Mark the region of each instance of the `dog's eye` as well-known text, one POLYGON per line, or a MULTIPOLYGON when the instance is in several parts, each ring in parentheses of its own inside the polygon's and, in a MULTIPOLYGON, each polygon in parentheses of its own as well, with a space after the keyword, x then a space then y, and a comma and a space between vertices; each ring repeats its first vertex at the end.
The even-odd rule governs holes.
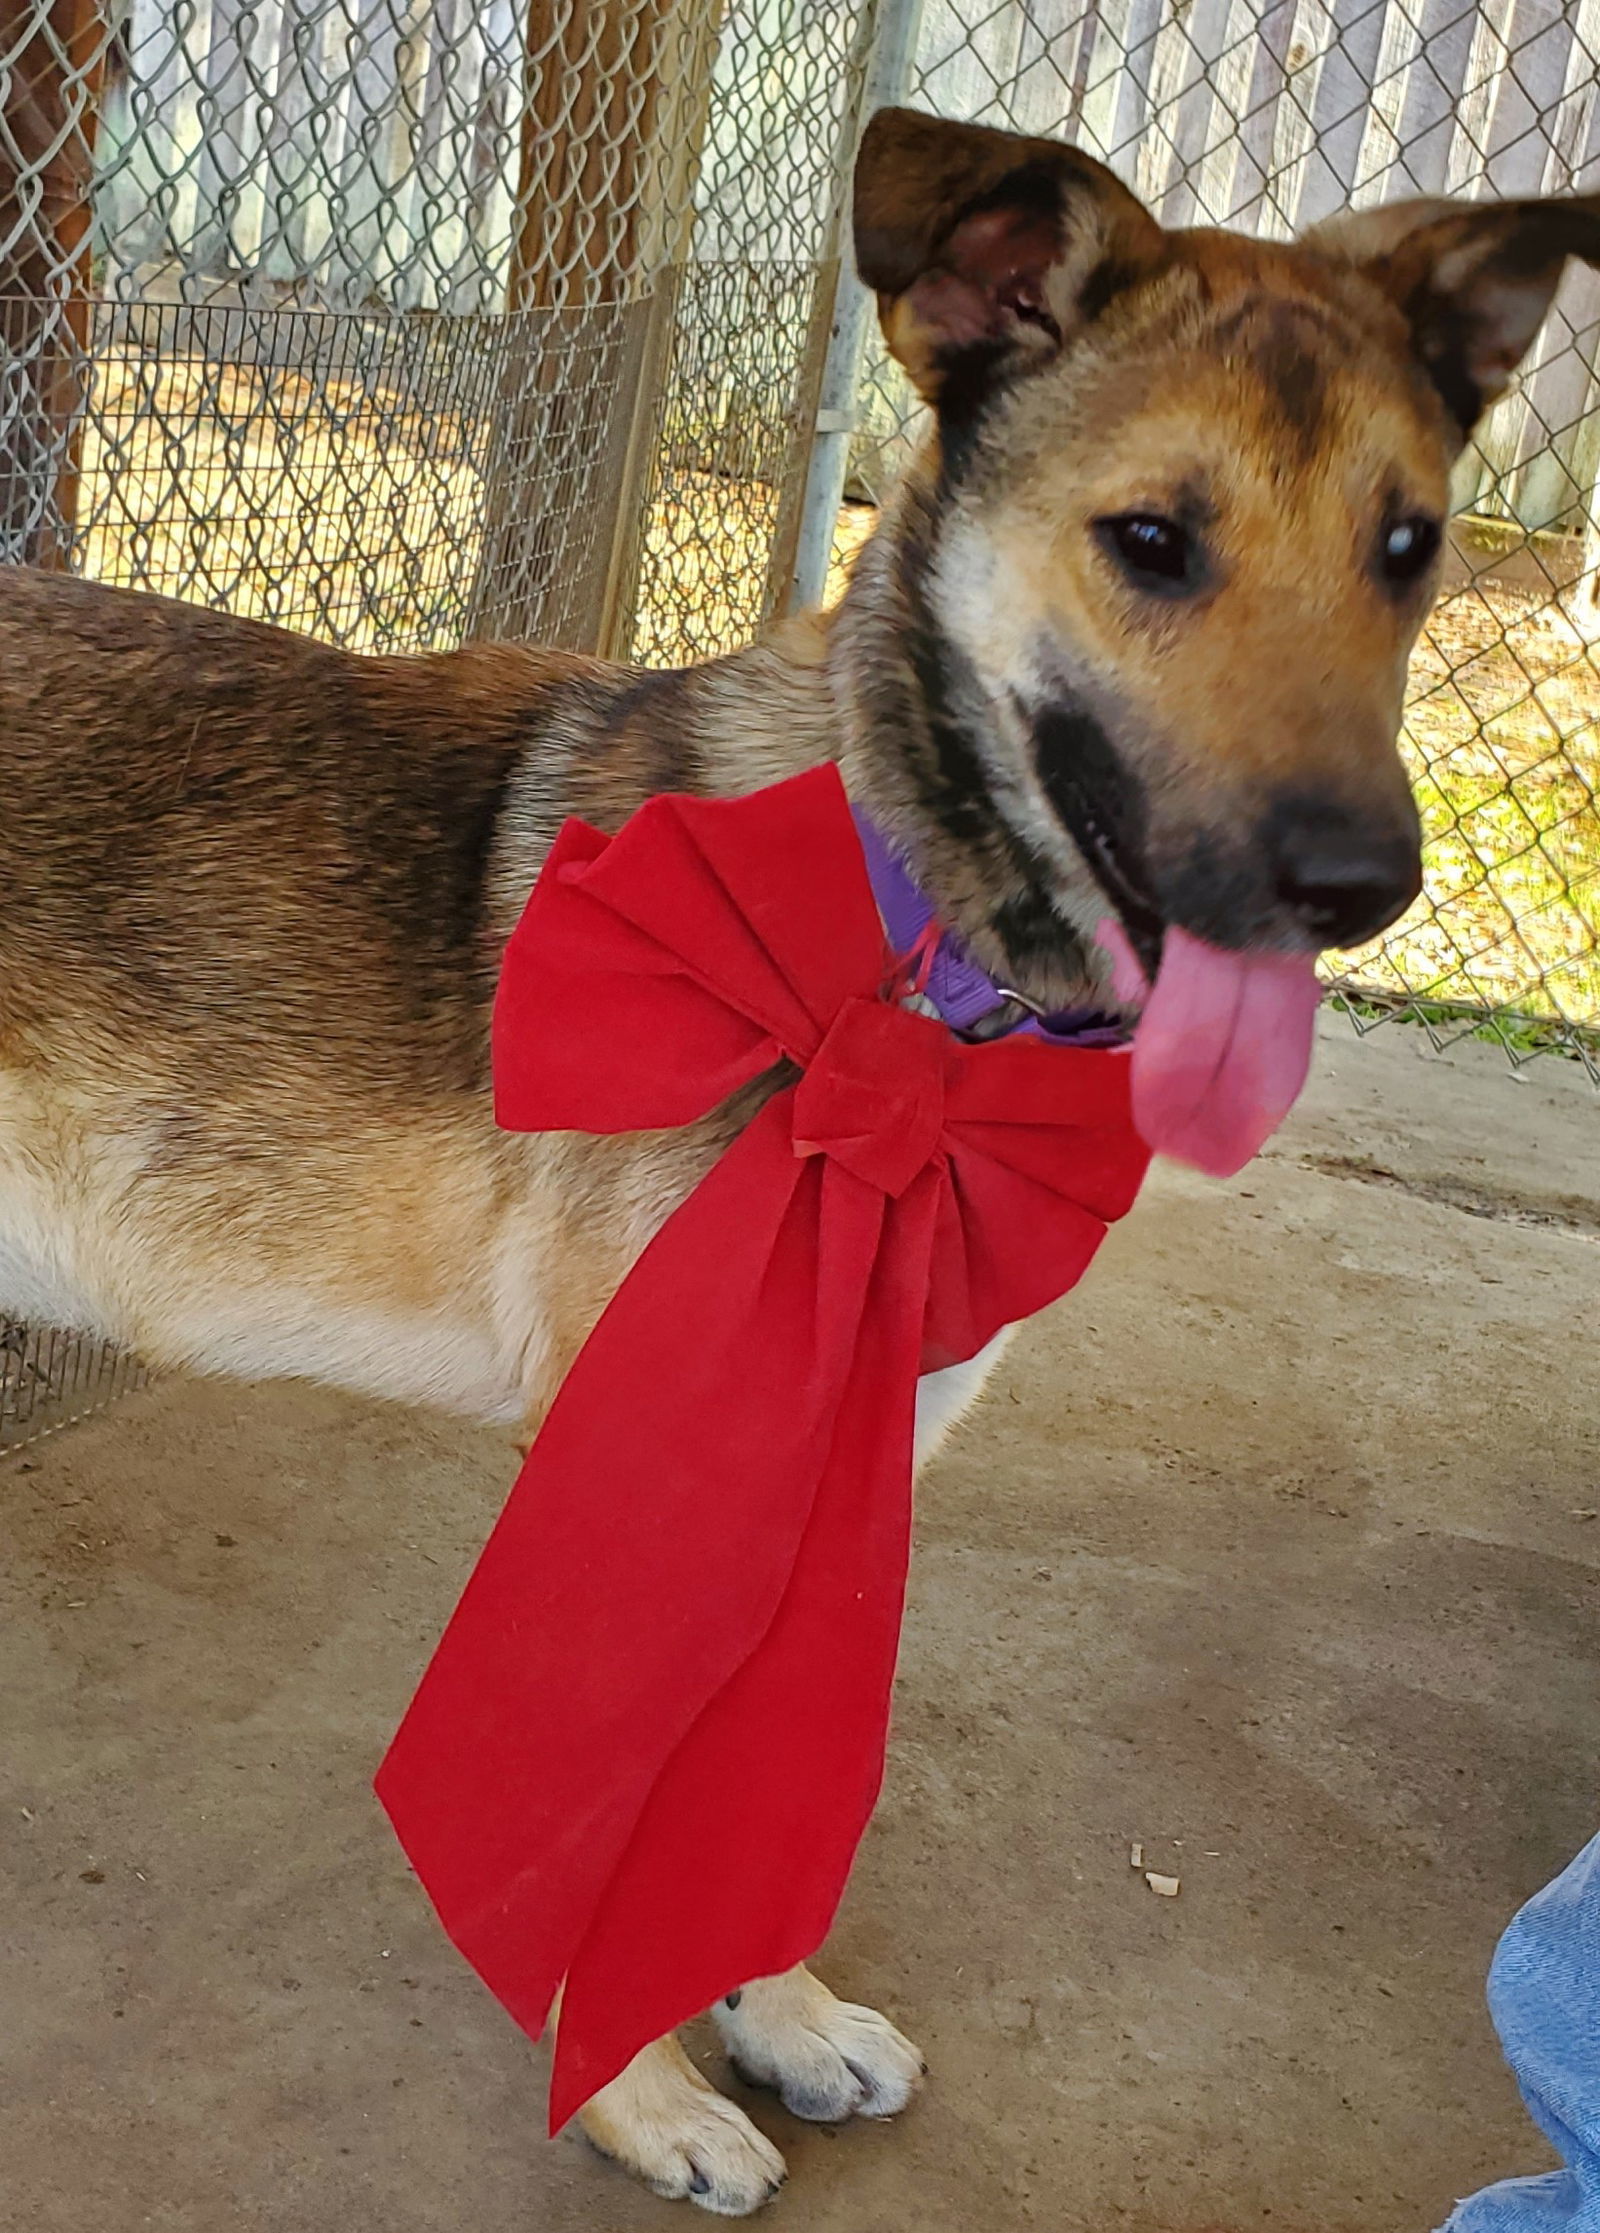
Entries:
POLYGON ((1202 572, 1201 555, 1192 535, 1175 521, 1154 514, 1132 513, 1103 518, 1094 523, 1098 539, 1134 585, 1149 593, 1168 596, 1185 594, 1197 586, 1202 572))
POLYGON ((1404 587, 1414 584, 1428 571, 1440 548, 1442 533, 1438 523, 1425 515, 1416 515, 1391 522, 1383 531, 1379 552, 1379 568, 1384 580, 1390 585, 1404 587))

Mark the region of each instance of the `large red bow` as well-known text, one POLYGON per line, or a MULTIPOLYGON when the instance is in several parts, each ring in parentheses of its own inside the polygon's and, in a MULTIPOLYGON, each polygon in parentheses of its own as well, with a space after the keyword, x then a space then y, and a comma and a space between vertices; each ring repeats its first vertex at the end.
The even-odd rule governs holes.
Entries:
POLYGON ((451 1938, 517 2020, 538 2034, 565 1979, 550 2108, 553 2131, 649 2042, 742 1983, 803 1961, 826 1936, 879 1788, 908 1554, 913 1407, 917 1372, 962 1359, 1072 1286, 1137 1190, 1148 1156, 1131 1125, 1126 1057, 1015 1040, 974 1048, 884 997, 884 939, 840 780, 826 767, 734 803, 656 798, 611 842, 579 822, 565 826, 506 952, 495 1017, 497 1117, 509 1129, 611 1133, 689 1124, 783 1061, 798 1066, 641 1254, 569 1373, 379 1773, 379 1795, 451 1938))

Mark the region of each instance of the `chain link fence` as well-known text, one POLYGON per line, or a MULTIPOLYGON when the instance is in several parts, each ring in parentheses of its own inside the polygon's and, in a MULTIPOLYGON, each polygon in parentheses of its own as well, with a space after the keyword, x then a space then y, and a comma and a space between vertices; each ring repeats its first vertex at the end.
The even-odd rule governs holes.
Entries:
MULTIPOLYGON (((1534 193, 1600 184, 1600 0, 447 0, 0 0, 0 561, 63 566, 303 628, 362 649, 432 649, 490 633, 671 665, 733 648, 802 593, 836 584, 916 426, 908 391, 874 346, 861 292, 841 267, 850 160, 864 112, 882 98, 1079 141, 1120 170, 1168 222, 1216 221, 1281 235, 1341 205, 1421 192, 1534 193)), ((1440 1031, 1491 1028, 1516 1055, 1553 1045, 1600 1069, 1600 678, 1596 672, 1600 433, 1594 368, 1600 279, 1571 279, 1532 364, 1463 463, 1449 586, 1417 656, 1406 736, 1428 829, 1428 893, 1408 920, 1348 965, 1359 1021, 1400 1008, 1440 1031)))
POLYGON ((774 609, 806 460, 794 393, 828 310, 871 0, 381 0, 0 0, 0 561, 57 564, 319 632, 360 649, 436 648, 490 634, 667 661, 707 655, 749 636, 774 609))
POLYGON ((91 1414, 146 1383, 146 1371, 137 1359, 87 1334, 33 1326, 0 1316, 0 1459, 91 1414))

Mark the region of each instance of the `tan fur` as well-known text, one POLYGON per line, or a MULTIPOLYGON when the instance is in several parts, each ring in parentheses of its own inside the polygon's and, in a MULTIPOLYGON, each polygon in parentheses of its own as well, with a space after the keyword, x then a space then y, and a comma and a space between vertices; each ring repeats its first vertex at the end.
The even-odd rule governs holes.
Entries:
MULTIPOLYGON (((0 1310, 70 1319, 168 1363, 255 1375, 294 1374, 442 1404, 531 1433, 583 1339, 641 1249, 771 1087, 679 1132, 606 1141, 500 1134, 488 1094, 488 1015, 499 952, 565 815, 613 829, 657 790, 734 795, 832 757, 989 970, 1040 1003, 1112 999, 1090 932, 1110 907, 1149 943, 1174 923, 1222 945, 1302 949, 1321 940, 1285 876, 1284 827, 1338 827, 1375 862, 1363 923, 1392 916, 1415 888, 1416 829, 1394 744, 1406 661, 1433 576, 1397 591, 1378 571, 1388 521, 1443 512, 1451 454, 1532 334, 1567 254, 1594 254, 1600 219, 1587 201, 1357 219, 1296 247, 1161 230, 1111 175, 1073 150, 892 112, 869 129, 859 177, 858 252, 893 343, 936 407, 935 431, 862 557, 843 608, 697 671, 647 676, 556 653, 483 646, 429 659, 362 659, 226 616, 61 579, 11 573, 0 594, 0 1310), (1179 598, 1146 593, 1108 552, 1107 521, 1129 513, 1188 520, 1205 565, 1179 598)), ((755 2206, 782 2171, 774 2151, 663 2042, 592 2105, 587 2128, 656 2185, 729 2212, 755 2206)), ((785 2096, 877 2112, 910 2093, 914 2050, 799 1972, 723 2012, 730 2040, 785 2096)), ((927 1388, 925 1441, 976 1393, 983 1360, 927 1388)))

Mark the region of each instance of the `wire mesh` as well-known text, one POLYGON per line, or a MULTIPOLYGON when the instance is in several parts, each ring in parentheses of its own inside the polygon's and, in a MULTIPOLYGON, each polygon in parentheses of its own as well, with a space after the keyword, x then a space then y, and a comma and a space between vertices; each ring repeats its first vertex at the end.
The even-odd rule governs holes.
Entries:
MULTIPOLYGON (((983 123, 1071 138, 1113 166, 1168 224, 1216 223, 1283 238, 1339 208, 1430 193, 1494 196, 1568 192, 1600 186, 1600 5, 1592 0, 954 0, 926 0, 911 96, 916 105, 983 123)), ((1530 362, 1462 460, 1448 582, 1414 659, 1404 741, 1426 827, 1426 891, 1415 909, 1382 939, 1346 960, 1340 980, 1359 1025, 1405 1013, 1441 1036, 1488 1030, 1517 1058, 1551 1048, 1578 1056, 1600 1078, 1600 503, 1600 401, 1595 372, 1600 276, 1571 272, 1530 362)), ((915 399, 891 362, 878 350, 867 359, 848 495, 870 505, 918 432, 915 399)), ((871 519, 846 514, 834 551, 842 567, 871 519)))
POLYGON ((430 649, 486 634, 659 659, 702 657, 746 636, 776 607, 776 545, 805 475, 799 383, 827 312, 864 0, 215 0, 0 0, 0 561, 56 565, 302 627, 362 649, 430 649))
POLYGON ((31 1327, 0 1316, 0 1453, 9 1453, 96 1412, 120 1396, 144 1385, 149 1375, 137 1358, 91 1335, 50 1328, 31 1327))

